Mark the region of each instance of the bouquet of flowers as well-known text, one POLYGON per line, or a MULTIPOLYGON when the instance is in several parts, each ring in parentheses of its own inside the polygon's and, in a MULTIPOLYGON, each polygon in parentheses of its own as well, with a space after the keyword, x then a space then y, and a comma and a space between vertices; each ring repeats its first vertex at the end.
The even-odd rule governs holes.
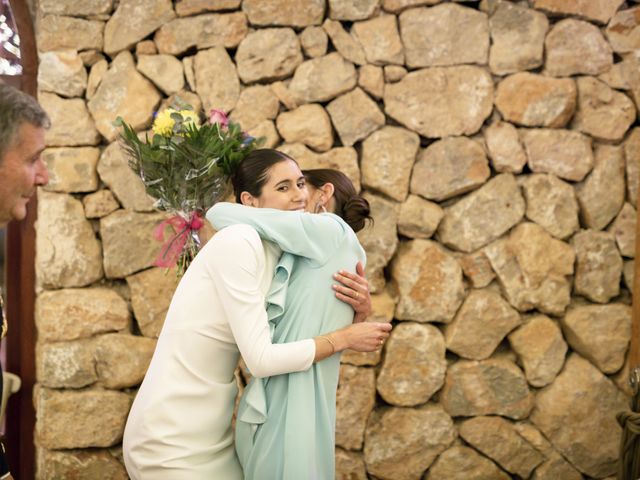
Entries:
POLYGON ((169 107, 158 113, 153 124, 151 139, 147 133, 142 141, 133 128, 119 116, 114 123, 122 127, 121 138, 123 146, 129 157, 129 165, 141 178, 149 195, 156 199, 156 208, 174 214, 155 228, 154 235, 158 241, 164 241, 164 229, 170 225, 175 232, 163 246, 154 265, 164 267, 178 266, 178 275, 182 275, 200 248, 199 230, 203 225, 203 216, 207 209, 229 193, 229 179, 240 161, 261 143, 262 139, 257 140, 243 132, 239 124, 230 122, 222 110, 212 109, 206 123, 201 123, 198 114, 188 105, 169 107))

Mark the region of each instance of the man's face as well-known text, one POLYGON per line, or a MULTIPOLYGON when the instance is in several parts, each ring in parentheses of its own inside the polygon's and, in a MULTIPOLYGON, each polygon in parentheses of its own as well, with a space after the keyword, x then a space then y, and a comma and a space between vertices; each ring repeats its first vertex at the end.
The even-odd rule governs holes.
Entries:
POLYGON ((26 215, 26 206, 30 198, 36 192, 36 186, 45 185, 48 181, 48 170, 40 155, 45 147, 44 137, 45 133, 44 129, 25 122, 18 129, 12 143, 5 152, 4 156, 0 161, 0 225, 4 225, 12 220, 23 220, 26 215))

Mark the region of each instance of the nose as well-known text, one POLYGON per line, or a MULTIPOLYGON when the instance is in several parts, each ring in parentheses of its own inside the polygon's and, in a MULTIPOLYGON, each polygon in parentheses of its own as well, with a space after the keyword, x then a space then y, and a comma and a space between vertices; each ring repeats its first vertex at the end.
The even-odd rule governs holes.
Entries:
POLYGON ((306 185, 304 185, 301 187, 296 184, 294 188, 290 191, 292 191, 292 201, 297 202, 304 202, 306 203, 308 196, 308 191, 306 185))
POLYGON ((47 184, 49 180, 49 174, 47 166, 41 156, 37 161, 36 166, 35 184, 39 186, 43 186, 47 184))

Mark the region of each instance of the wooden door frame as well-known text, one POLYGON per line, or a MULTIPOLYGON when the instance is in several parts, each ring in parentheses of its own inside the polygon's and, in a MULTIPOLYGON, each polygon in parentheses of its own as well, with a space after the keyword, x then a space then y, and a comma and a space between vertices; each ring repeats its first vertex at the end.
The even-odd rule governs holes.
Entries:
MULTIPOLYGON (((6 443, 8 459, 14 478, 21 480, 32 480, 35 476, 35 447, 34 443, 35 411, 33 400, 33 389, 35 382, 35 353, 36 331, 34 316, 35 302, 35 239, 36 199, 34 195, 27 207, 27 216, 22 222, 10 222, 7 227, 5 264, 6 310, 9 325, 9 333, 7 337, 7 356, 5 369, 20 376, 22 380, 22 387, 17 393, 11 396, 7 407, 6 428, 6 443)), ((19 88, 32 96, 36 96, 38 59, 33 24, 26 0, 9 0, 20 39, 21 58, 23 71, 20 77, 3 77, 3 80, 19 88)))

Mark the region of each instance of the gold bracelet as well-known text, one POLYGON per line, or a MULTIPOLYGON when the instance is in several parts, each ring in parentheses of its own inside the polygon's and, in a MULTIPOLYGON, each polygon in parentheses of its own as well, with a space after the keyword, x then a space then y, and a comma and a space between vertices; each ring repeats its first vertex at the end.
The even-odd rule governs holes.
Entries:
POLYGON ((321 338, 322 338, 329 342, 332 348, 332 354, 336 352, 336 345, 334 341, 327 335, 322 335, 318 337, 321 338))

